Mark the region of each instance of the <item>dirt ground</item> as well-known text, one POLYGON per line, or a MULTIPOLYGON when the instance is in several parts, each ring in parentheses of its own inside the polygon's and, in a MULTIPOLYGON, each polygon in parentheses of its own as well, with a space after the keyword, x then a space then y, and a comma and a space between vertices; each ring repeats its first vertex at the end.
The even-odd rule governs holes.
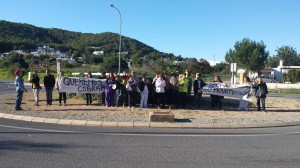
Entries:
MULTIPOLYGON (((129 109, 126 107, 111 107, 107 108, 100 105, 100 102, 94 101, 92 105, 86 107, 85 100, 72 98, 67 100, 67 106, 58 106, 58 92, 53 92, 54 101, 52 106, 46 106, 45 95, 44 91, 40 93, 40 106, 35 106, 33 94, 31 93, 24 93, 22 104, 23 111, 15 111, 14 109, 15 99, 16 95, 4 95, 0 96, 0 112, 5 113, 25 115, 48 118, 69 119, 83 120, 102 121, 126 121, 147 122, 149 117, 149 112, 170 112, 174 113, 177 122, 210 123, 223 123, 240 124, 263 123, 276 123, 300 121, 300 103, 296 100, 292 100, 281 98, 268 97, 266 100, 266 108, 267 112, 258 112, 255 107, 250 107, 248 111, 240 111, 236 110, 240 101, 236 99, 224 98, 222 110, 210 110, 210 99, 208 95, 204 95, 202 109, 177 109, 173 110, 165 109, 157 109, 153 107, 147 108, 141 108, 137 107, 133 109, 129 109)), ((253 105, 255 101, 253 97, 253 105)))

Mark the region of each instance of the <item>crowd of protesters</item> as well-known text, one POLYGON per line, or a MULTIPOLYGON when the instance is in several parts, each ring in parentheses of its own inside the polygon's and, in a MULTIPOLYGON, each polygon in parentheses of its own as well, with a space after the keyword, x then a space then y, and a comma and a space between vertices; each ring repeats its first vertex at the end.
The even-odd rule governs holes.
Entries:
MULTIPOLYGON (((116 74, 103 72, 101 76, 96 78, 98 78, 106 81, 106 86, 101 95, 101 101, 103 106, 108 107, 123 107, 134 108, 139 106, 141 108, 148 108, 148 104, 150 104, 156 108, 161 109, 167 108, 172 109, 178 108, 185 109, 187 105, 187 100, 194 109, 200 109, 202 106, 202 90, 206 83, 201 78, 201 74, 196 72, 194 80, 185 73, 180 74, 178 75, 174 73, 170 74, 170 77, 162 74, 156 74, 153 79, 144 75, 140 77, 133 71, 129 74, 124 72, 120 75, 116 74)), ((62 77, 64 77, 64 72, 60 73, 56 80, 49 70, 46 70, 46 74, 44 77, 44 85, 46 92, 46 96, 47 106, 52 105, 52 93, 55 86, 59 94, 59 102, 58 106, 66 106, 67 97, 65 92, 61 92, 59 89, 59 84, 62 77)), ((244 83, 254 88, 257 101, 258 110, 265 111, 265 99, 268 92, 266 84, 259 78, 259 81, 251 86, 249 77, 246 77, 244 83)), ((22 108, 20 107, 24 91, 27 91, 24 86, 24 82, 22 78, 22 73, 19 69, 15 71, 16 79, 16 88, 17 92, 16 105, 15 110, 22 110, 22 108)), ((40 80, 37 70, 29 81, 33 84, 32 85, 35 101, 34 105, 39 106, 39 92, 41 88, 40 84, 40 80)), ((223 96, 211 95, 211 109, 215 108, 222 109, 222 102, 223 96)), ((93 101, 93 97, 91 93, 86 93, 86 105, 91 105, 93 101)), ((242 99, 238 110, 242 109, 247 110, 248 102, 242 99)), ((215 76, 213 82, 223 83, 219 76, 215 76)), ((93 78, 92 74, 90 71, 86 77, 89 78, 93 78)))
POLYGON ((139 77, 133 70, 130 74, 126 74, 124 71, 121 75, 103 72, 99 79, 106 79, 107 86, 105 90, 102 94, 102 100, 103 106, 108 107, 116 106, 117 107, 121 106, 131 108, 138 107, 143 108, 147 108, 149 103, 156 108, 161 109, 167 108, 171 109, 180 108, 186 108, 187 101, 190 96, 191 98, 191 91, 194 91, 193 96, 193 104, 195 108, 201 108, 202 91, 201 90, 206 84, 201 78, 201 74, 199 73, 196 74, 194 81, 190 78, 184 73, 179 75, 172 73, 170 77, 166 75, 160 74, 156 74, 154 78, 150 78, 145 75, 139 77))

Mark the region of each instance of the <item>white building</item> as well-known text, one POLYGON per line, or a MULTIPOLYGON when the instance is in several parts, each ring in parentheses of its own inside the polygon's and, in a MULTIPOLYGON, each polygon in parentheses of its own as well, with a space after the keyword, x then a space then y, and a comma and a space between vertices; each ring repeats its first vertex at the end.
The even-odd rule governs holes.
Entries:
POLYGON ((104 53, 104 51, 94 51, 93 54, 96 55, 103 55, 104 53))

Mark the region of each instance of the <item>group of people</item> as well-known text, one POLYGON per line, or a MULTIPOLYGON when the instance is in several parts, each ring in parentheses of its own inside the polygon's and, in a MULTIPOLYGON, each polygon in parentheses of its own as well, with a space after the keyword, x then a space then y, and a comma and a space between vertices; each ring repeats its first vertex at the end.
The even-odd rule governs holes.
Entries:
POLYGON ((136 73, 132 71, 130 75, 127 75, 124 71, 122 75, 114 74, 110 73, 109 72, 107 76, 105 72, 101 73, 100 79, 106 79, 106 86, 105 92, 102 93, 102 102, 105 107, 120 106, 128 106, 128 108, 134 108, 139 104, 140 108, 147 108, 149 104, 153 105, 157 108, 161 109, 166 108, 172 109, 177 108, 186 108, 187 100, 188 96, 191 95, 192 87, 194 92, 194 97, 193 104, 196 109, 201 107, 202 92, 202 88, 207 84, 201 79, 201 74, 197 73, 194 81, 187 77, 185 73, 181 74, 178 77, 175 73, 168 77, 167 75, 157 74, 155 76, 152 80, 145 75, 138 77, 136 73))
MULTIPOLYGON (((64 105, 66 105, 66 101, 67 97, 65 92, 59 92, 59 83, 61 78, 59 78, 64 76, 64 72, 61 72, 60 77, 56 79, 55 78, 50 72, 50 70, 46 70, 46 74, 44 77, 44 85, 46 93, 46 98, 47 106, 53 105, 52 104, 53 100, 52 98, 52 94, 55 87, 56 85, 56 89, 59 93, 59 106, 64 105), (63 100, 64 104, 61 103, 63 98, 63 100)), ((22 71, 18 68, 14 73, 16 76, 15 84, 16 86, 17 98, 16 96, 15 110, 22 110, 21 105, 22 100, 24 91, 27 92, 27 90, 24 85, 24 80, 22 77, 22 71)), ((35 106, 39 106, 39 93, 42 88, 40 84, 40 78, 37 71, 36 70, 30 79, 29 82, 31 82, 31 86, 33 91, 35 103, 34 104, 35 106)))
MULTIPOLYGON (((151 80, 145 75, 140 78, 133 70, 129 76, 125 72, 121 75, 110 73, 103 73, 98 79, 105 79, 106 83, 105 89, 101 94, 102 103, 105 107, 120 106, 128 106, 128 108, 136 108, 138 103, 140 108, 147 108, 149 103, 159 109, 167 108, 171 109, 178 108, 186 108, 187 100, 192 100, 191 104, 197 109, 202 107, 202 90, 206 83, 201 78, 201 73, 196 73, 194 81, 188 77, 186 73, 178 74, 172 73, 170 77, 166 75, 158 74, 151 80)), ((54 87, 59 93, 59 102, 58 106, 66 105, 67 95, 66 97, 66 92, 60 92, 59 87, 60 79, 65 75, 62 71, 57 79, 50 72, 50 70, 46 70, 46 74, 44 77, 44 84, 46 95, 47 106, 52 105, 52 94, 54 87)), ((255 90, 255 95, 257 99, 257 106, 259 111, 265 111, 265 99, 268 92, 266 83, 260 78, 254 83, 251 82, 249 77, 245 77, 243 85, 247 85, 255 90)), ((15 110, 22 110, 21 103, 24 91, 27 92, 22 77, 22 73, 19 69, 15 71, 16 79, 16 88, 17 94, 15 110)), ((35 72, 30 80, 32 87, 35 101, 34 105, 39 106, 39 92, 41 88, 40 84, 40 80, 37 70, 35 72)), ((222 102, 223 96, 211 95, 211 109, 217 108, 222 109, 222 102)), ((240 102, 239 110, 247 110, 249 100, 244 98, 240 102)), ((91 93, 86 93, 86 105, 91 105, 93 101, 93 97, 91 93)), ((215 76, 213 82, 223 83, 219 76, 215 76)), ((92 74, 90 71, 86 77, 89 78, 93 78, 92 74)))

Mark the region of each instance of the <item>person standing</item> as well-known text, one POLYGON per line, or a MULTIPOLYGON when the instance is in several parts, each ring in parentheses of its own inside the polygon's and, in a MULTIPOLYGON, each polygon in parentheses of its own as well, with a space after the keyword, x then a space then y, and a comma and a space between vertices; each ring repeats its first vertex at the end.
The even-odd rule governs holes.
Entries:
POLYGON ((128 108, 135 108, 133 107, 137 105, 136 104, 138 97, 138 87, 136 82, 134 78, 135 77, 131 75, 129 78, 129 80, 127 82, 126 87, 128 90, 128 108))
MULTIPOLYGON (((221 96, 215 95, 210 95, 211 99, 211 106, 213 110, 215 106, 218 106, 221 111, 222 107, 222 99, 225 97, 221 96)), ((214 83, 223 83, 220 77, 221 76, 215 76, 213 82, 214 83)))
POLYGON ((196 77, 194 81, 193 82, 194 99, 194 107, 197 108, 201 108, 202 95, 202 91, 203 87, 207 84, 201 79, 201 75, 200 73, 196 73, 196 77))
MULTIPOLYGON (((86 105, 91 105, 92 103, 92 93, 86 93, 86 105)), ((93 78, 92 77, 92 73, 90 72, 89 71, 86 77, 89 79, 93 78)))
POLYGON ((149 87, 150 82, 149 81, 146 76, 143 76, 141 82, 140 80, 139 86, 141 93, 140 92, 141 97, 140 102, 140 108, 147 108, 148 101, 149 87))
POLYGON ((181 74, 180 76, 179 74, 179 97, 178 105, 178 109, 181 105, 184 110, 186 107, 186 102, 188 89, 189 79, 186 78, 185 74, 181 74))
POLYGON ((40 83, 40 79, 38 73, 38 71, 36 70, 29 82, 33 83, 32 84, 32 87, 35 100, 35 104, 33 105, 39 106, 39 93, 41 88, 40 83))
POLYGON ((20 69, 17 69, 14 73, 16 76, 15 83, 17 95, 16 97, 15 110, 19 111, 20 110, 24 110, 21 108, 22 98, 23 100, 23 95, 24 91, 27 92, 27 90, 24 85, 24 81, 22 77, 22 73, 20 69))
POLYGON ((109 75, 106 81, 107 87, 106 85, 105 94, 105 107, 111 107, 113 104, 115 90, 113 88, 114 83, 115 85, 115 80, 113 74, 111 73, 109 73, 109 75))
MULTIPOLYGON (((105 106, 105 90, 106 89, 102 90, 101 95, 101 101, 103 106, 105 106)), ((105 79, 105 82, 107 80, 106 73, 107 72, 102 72, 100 77, 98 78, 101 79, 105 79)))
POLYGON ((51 73, 50 75, 50 70, 46 70, 46 76, 44 78, 44 85, 46 93, 46 96, 47 106, 50 105, 52 105, 52 95, 53 89, 55 85, 55 78, 51 73))
POLYGON ((170 81, 169 79, 170 85, 170 94, 169 101, 168 99, 170 106, 169 104, 169 109, 174 109, 177 101, 178 95, 178 88, 179 82, 177 78, 175 73, 174 72, 171 76, 170 81))
POLYGON ((160 109, 164 108, 165 104, 165 89, 166 83, 162 76, 160 75, 159 74, 158 78, 155 83, 157 98, 157 108, 160 109))
POLYGON ((262 111, 261 110, 264 112, 266 111, 265 106, 265 100, 268 93, 268 89, 266 84, 262 79, 260 76, 258 79, 257 77, 257 82, 252 85, 254 86, 252 86, 255 90, 255 97, 256 95, 257 103, 258 111, 262 111))
POLYGON ((250 92, 248 93, 244 96, 243 97, 240 101, 238 109, 239 111, 242 110, 248 111, 248 105, 250 100, 251 102, 251 82, 249 77, 247 75, 244 79, 243 84, 242 82, 242 87, 245 87, 250 88, 250 92))
POLYGON ((59 86, 61 81, 64 76, 64 72, 62 70, 60 74, 60 75, 57 79, 56 85, 56 89, 59 93, 59 102, 58 106, 62 106, 62 102, 61 104, 62 98, 64 102, 63 106, 66 106, 66 98, 67 100, 66 96, 66 92, 62 92, 59 90, 59 86))

